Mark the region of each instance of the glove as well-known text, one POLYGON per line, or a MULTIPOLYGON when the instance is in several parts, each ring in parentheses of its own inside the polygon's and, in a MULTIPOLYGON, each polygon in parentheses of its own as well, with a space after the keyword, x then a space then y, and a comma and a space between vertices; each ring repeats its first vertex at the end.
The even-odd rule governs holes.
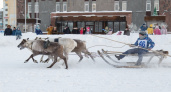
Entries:
POLYGON ((135 45, 133 44, 129 44, 130 47, 135 47, 135 45))

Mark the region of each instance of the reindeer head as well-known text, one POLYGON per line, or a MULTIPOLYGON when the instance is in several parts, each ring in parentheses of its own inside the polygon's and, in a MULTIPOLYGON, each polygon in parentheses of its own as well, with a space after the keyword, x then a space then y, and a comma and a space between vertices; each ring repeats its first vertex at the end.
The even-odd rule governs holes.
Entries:
POLYGON ((19 45, 16 47, 20 48, 20 50, 24 49, 26 46, 26 44, 28 40, 29 39, 25 40, 27 39, 23 39, 19 45))

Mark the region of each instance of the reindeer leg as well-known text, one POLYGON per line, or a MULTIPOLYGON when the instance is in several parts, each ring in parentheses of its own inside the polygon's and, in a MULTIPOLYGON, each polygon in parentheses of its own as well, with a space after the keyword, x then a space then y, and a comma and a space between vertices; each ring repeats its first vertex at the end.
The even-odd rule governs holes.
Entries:
POLYGON ((44 55, 43 54, 40 60, 40 63, 44 61, 43 60, 44 55))
POLYGON ((47 58, 44 62, 44 63, 48 63, 50 59, 51 58, 47 58))
POLYGON ((54 62, 48 67, 46 68, 51 68, 57 61, 57 56, 54 56, 54 62))
MULTIPOLYGON (((68 53, 66 53, 64 52, 64 54, 67 61, 68 61, 68 53)), ((62 65, 64 65, 65 62, 65 60, 64 63, 62 65)), ((62 57, 62 56, 61 57, 62 57)), ((62 58, 61 58, 62 59, 62 58)), ((64 60, 64 59, 63 59, 64 60)))
POLYGON ((32 59, 33 55, 32 53, 29 58, 27 60, 26 59, 24 63, 27 63, 30 59, 31 57, 32 59))
POLYGON ((58 56, 65 61, 64 62, 66 67, 65 69, 68 69, 68 66, 66 57, 62 55, 58 56))
POLYGON ((80 58, 81 59, 77 62, 81 62, 83 58, 82 54, 80 53, 82 52, 76 52, 76 53, 80 58))
POLYGON ((95 62, 94 58, 93 57, 89 51, 87 50, 86 50, 82 52, 90 56, 93 61, 95 62))

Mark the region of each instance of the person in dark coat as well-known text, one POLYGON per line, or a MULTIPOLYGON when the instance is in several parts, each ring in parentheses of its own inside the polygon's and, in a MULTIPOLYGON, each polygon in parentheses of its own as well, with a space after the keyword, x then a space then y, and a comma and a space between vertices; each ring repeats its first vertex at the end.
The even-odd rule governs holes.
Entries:
POLYGON ((78 28, 76 26, 74 29, 73 27, 72 34, 79 34, 80 33, 78 28))
POLYGON ((84 27, 83 30, 83 34, 87 33, 86 32, 86 27, 84 27))
POLYGON ((146 31, 148 27, 147 28, 146 24, 144 24, 140 27, 141 31, 146 31))
POLYGON ((126 28, 124 31, 124 35, 130 36, 130 31, 127 25, 126 28))
POLYGON ((52 31, 52 34, 58 34, 57 28, 55 26, 52 31))
POLYGON ((12 35, 12 30, 10 25, 9 24, 5 30, 4 35, 4 36, 11 35, 12 35))
POLYGON ((12 33, 13 37, 14 35, 15 37, 16 29, 14 26, 12 33))
POLYGON ((69 27, 66 26, 63 31, 64 34, 70 34, 71 33, 69 27))

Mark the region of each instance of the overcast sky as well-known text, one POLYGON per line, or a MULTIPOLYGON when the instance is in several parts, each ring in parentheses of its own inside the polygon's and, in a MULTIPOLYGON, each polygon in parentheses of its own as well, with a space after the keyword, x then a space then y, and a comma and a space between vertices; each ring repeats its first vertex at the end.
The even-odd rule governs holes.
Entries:
POLYGON ((0 10, 3 6, 3 0, 0 0, 0 10))

